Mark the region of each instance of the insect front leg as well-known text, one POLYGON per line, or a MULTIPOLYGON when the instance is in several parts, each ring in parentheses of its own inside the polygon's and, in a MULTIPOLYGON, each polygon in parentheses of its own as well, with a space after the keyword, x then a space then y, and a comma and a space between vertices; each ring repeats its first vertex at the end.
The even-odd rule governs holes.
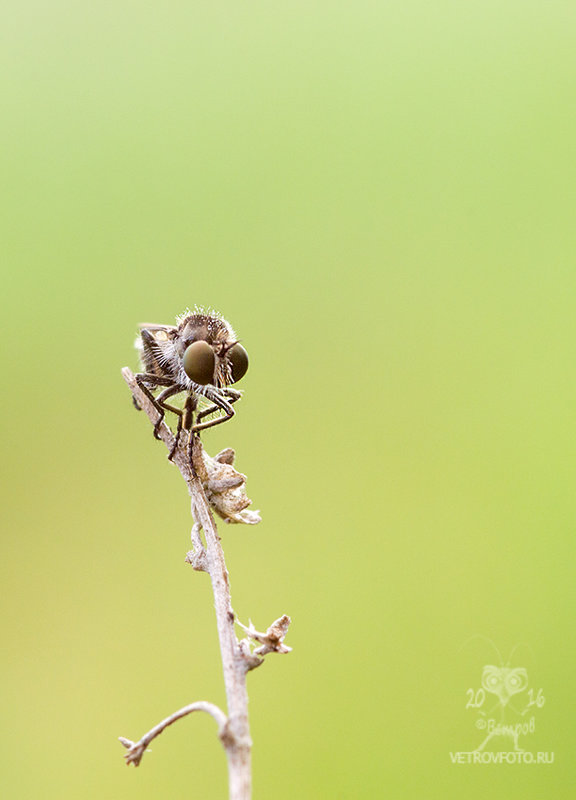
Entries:
MULTIPOLYGON (((214 398, 209 398, 213 400, 213 404, 207 408, 199 412, 196 416, 196 426, 200 421, 201 419, 223 408, 221 405, 217 405, 214 398)), ((226 394, 229 399, 230 406, 242 397, 241 393, 235 390, 226 388, 221 392, 226 394)), ((230 418, 231 415, 227 415, 211 422, 210 424, 218 424, 230 418)), ((210 426, 206 424, 197 429, 195 425, 195 430, 201 429, 210 426)))
POLYGON ((197 415, 196 422, 191 429, 191 433, 195 433, 223 422, 233 417, 235 413, 231 403, 235 402, 238 398, 233 399, 229 402, 216 392, 208 398, 215 404, 197 415), (198 424, 198 420, 210 413, 213 413, 221 409, 224 412, 224 416, 220 416, 212 420, 198 424))
MULTIPOLYGON (((220 394, 216 393, 210 395, 208 399, 213 400, 213 405, 198 414, 196 418, 197 422, 189 427, 188 445, 188 449, 190 461, 192 462, 193 444, 193 436, 200 431, 221 423, 234 416, 235 412, 231 404, 241 397, 239 393, 235 392, 238 396, 232 399, 229 404, 220 394), (198 424, 198 420, 205 416, 219 410, 224 411, 224 415, 212 420, 198 424)), ((194 410, 196 406, 196 401, 194 401, 194 406, 190 410, 194 410)), ((185 430, 188 427, 184 425, 185 430)))

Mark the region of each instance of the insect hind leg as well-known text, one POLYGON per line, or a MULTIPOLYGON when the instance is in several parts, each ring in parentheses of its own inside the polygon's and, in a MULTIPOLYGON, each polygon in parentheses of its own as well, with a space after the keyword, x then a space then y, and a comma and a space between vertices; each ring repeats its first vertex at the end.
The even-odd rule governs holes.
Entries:
POLYGON ((155 424, 154 431, 154 435, 158 438, 159 429, 163 419, 165 410, 172 412, 178 417, 178 428, 181 428, 181 420, 184 412, 181 409, 166 402, 166 399, 181 392, 181 388, 177 385, 166 387, 155 399, 158 405, 162 410, 162 415, 155 424))
MULTIPOLYGON (((148 373, 137 373, 134 377, 139 387, 149 400, 160 415, 160 417, 154 427, 154 435, 156 439, 159 439, 158 429, 165 415, 165 409, 159 400, 163 395, 166 395, 166 391, 161 392, 158 399, 153 395, 151 390, 162 386, 170 388, 175 388, 172 380, 148 373)), ((136 408, 140 410, 138 404, 135 403, 136 408)), ((175 391, 170 394, 178 393, 175 391)))

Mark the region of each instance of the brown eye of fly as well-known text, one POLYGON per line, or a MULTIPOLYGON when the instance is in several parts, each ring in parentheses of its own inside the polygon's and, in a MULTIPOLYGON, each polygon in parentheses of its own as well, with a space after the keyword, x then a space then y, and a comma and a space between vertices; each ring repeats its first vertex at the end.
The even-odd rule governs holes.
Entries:
POLYGON ((249 361, 247 352, 241 344, 237 343, 228 351, 227 355, 231 363, 233 384, 240 380, 247 372, 249 361))
POLYGON ((204 385, 212 383, 214 377, 215 357, 212 347, 205 340, 198 340, 187 347, 183 357, 183 367, 188 377, 197 384, 204 385))

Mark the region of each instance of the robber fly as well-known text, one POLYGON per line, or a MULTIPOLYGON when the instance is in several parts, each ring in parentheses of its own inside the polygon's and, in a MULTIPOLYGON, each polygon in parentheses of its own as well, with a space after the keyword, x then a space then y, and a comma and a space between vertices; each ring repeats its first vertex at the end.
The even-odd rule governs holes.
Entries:
POLYGON ((168 457, 173 458, 182 430, 187 430, 190 444, 194 433, 230 419, 235 413, 233 405, 240 397, 241 393, 229 387, 244 376, 248 368, 248 354, 238 340, 230 324, 220 314, 197 307, 193 312, 186 312, 177 318, 177 325, 141 324, 139 336, 136 341, 144 371, 135 375, 137 383, 161 415, 154 428, 154 437, 159 438, 159 428, 166 410, 177 414, 178 420, 175 443, 168 457), (166 402, 172 396, 186 392, 186 397, 181 408, 166 402), (197 412, 200 396, 211 402, 209 406, 197 412), (215 412, 221 412, 216 418, 202 421, 215 412), (160 393, 155 396, 152 392, 162 387, 160 393))

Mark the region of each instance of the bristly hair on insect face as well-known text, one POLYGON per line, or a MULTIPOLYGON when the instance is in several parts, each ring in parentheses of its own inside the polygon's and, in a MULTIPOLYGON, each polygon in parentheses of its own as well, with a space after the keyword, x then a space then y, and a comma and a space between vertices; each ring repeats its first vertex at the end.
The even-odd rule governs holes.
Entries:
POLYGON ((224 319, 223 315, 215 309, 210 306, 205 306, 196 304, 192 310, 187 306, 182 313, 176 316, 176 323, 178 327, 188 316, 195 315, 214 317, 220 320, 224 319))

